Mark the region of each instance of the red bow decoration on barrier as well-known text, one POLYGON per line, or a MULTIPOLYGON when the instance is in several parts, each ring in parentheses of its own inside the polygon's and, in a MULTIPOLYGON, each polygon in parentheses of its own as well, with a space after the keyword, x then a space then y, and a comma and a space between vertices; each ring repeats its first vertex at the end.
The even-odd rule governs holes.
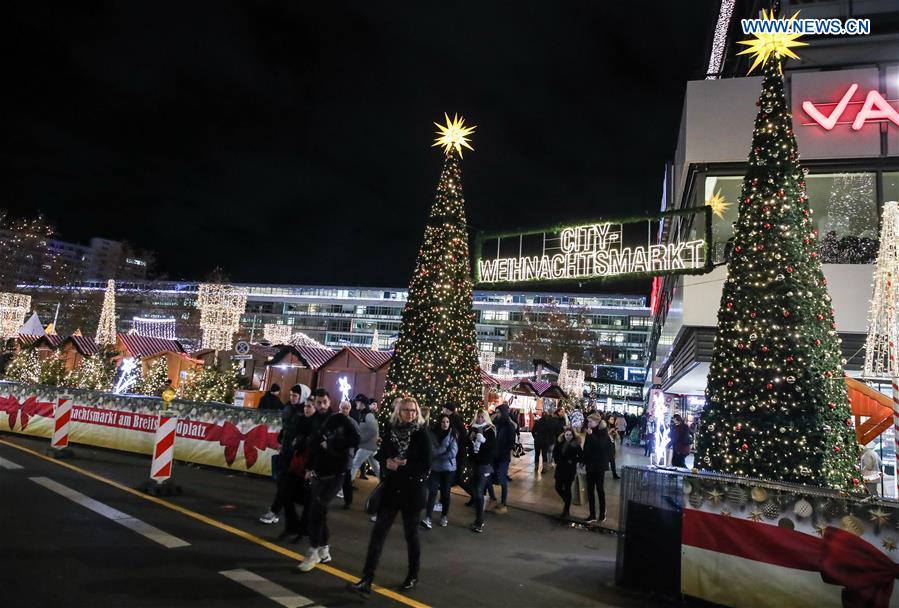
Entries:
POLYGON ((36 396, 29 396, 21 406, 20 415, 20 423, 23 430, 27 427, 30 416, 53 417, 54 404, 51 402, 39 402, 36 396))
POLYGON ((899 566, 883 553, 866 541, 850 533, 829 526, 824 533, 821 551, 820 569, 822 578, 825 582, 844 587, 842 594, 843 606, 848 608, 867 607, 885 608, 889 606, 895 578, 899 578, 899 566))
POLYGON ((248 468, 252 468, 258 460, 258 450, 264 450, 269 447, 277 448, 277 438, 275 434, 269 434, 267 425, 258 425, 246 433, 242 433, 237 426, 230 422, 226 422, 220 427, 221 431, 218 437, 219 444, 224 446, 225 461, 230 466, 234 464, 241 441, 243 445, 244 457, 248 468))
POLYGON ((13 431, 17 418, 20 422, 22 431, 27 428, 30 417, 34 416, 49 417, 53 416, 53 402, 39 402, 36 396, 32 395, 27 398, 24 403, 20 403, 15 395, 10 395, 6 397, 0 397, 0 411, 5 412, 9 415, 9 428, 13 431))
POLYGON ((4 397, 0 396, 0 412, 4 412, 8 414, 9 417, 8 422, 10 430, 13 430, 18 416, 19 407, 20 405, 17 398, 13 395, 11 395, 4 397))

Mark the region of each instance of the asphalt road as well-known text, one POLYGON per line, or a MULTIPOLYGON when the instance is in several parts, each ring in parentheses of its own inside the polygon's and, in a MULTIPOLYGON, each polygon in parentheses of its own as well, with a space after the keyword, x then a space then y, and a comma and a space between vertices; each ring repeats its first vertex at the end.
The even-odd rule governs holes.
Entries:
POLYGON ((639 607, 657 605, 651 598, 624 593, 614 587, 615 537, 568 527, 552 518, 512 508, 508 515, 488 515, 486 533, 476 536, 467 529, 473 514, 457 500, 450 512, 450 527, 421 532, 423 557, 420 587, 404 595, 394 591, 406 574, 405 549, 400 521, 395 522, 375 582, 384 588, 366 601, 344 590, 347 581, 359 578, 371 525, 360 506, 369 488, 363 484, 353 508, 345 511, 336 499, 330 514, 332 562, 305 575, 295 568, 309 546, 274 540, 282 525, 266 526, 256 522, 272 499, 273 482, 257 476, 177 464, 173 477, 185 492, 179 497, 155 499, 134 491, 148 476, 149 460, 145 457, 74 445, 75 458, 61 462, 41 457, 49 442, 0 432, 0 604, 6 608, 32 606, 215 606, 219 607, 324 606, 604 606, 639 607))

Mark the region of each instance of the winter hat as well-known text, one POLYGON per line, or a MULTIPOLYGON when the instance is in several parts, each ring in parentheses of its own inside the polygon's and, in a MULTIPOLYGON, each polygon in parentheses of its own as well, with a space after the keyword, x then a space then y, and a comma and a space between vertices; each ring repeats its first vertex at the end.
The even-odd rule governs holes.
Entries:
POLYGON ((300 402, 303 403, 307 400, 311 393, 311 389, 307 386, 303 384, 297 384, 291 387, 290 392, 300 395, 300 402))
POLYGON ((353 399, 353 403, 358 402, 360 402, 367 406, 370 402, 366 395, 360 393, 356 395, 353 399))
POLYGON ((273 383, 270 388, 268 392, 279 392, 281 389, 280 385, 276 383, 273 383))

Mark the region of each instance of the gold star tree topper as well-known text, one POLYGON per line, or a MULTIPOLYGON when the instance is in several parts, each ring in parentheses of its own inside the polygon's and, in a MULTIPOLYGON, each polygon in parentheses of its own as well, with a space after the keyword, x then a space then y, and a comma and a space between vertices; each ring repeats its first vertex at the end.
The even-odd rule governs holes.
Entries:
MULTIPOLYGON (((741 55, 747 54, 754 55, 755 59, 748 72, 750 74, 757 66, 766 64, 772 55, 777 59, 788 57, 796 59, 800 59, 791 49, 792 47, 805 46, 809 43, 797 41, 802 34, 770 31, 768 32, 755 32, 754 39, 736 42, 749 47, 736 54, 741 55)), ((762 13, 762 21, 774 21, 774 11, 769 12, 763 8, 762 13)), ((789 20, 784 29, 789 30, 800 12, 798 10, 789 20)))
POLYGON ((451 120, 445 112, 446 125, 434 122, 438 129, 438 135, 432 147, 442 147, 448 156, 454 148, 461 157, 463 147, 473 151, 473 149, 469 142, 468 138, 475 129, 475 126, 465 126, 464 118, 462 118, 457 115, 451 120))
POLYGON ((713 194, 713 196, 706 200, 705 204, 710 207, 712 212, 720 218, 724 219, 724 215, 730 206, 730 205, 722 195, 721 195, 720 190, 713 194))

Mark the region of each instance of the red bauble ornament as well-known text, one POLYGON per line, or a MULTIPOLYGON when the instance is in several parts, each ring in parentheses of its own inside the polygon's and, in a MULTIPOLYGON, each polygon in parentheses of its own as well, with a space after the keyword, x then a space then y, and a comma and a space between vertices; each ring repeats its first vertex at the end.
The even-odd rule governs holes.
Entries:
POLYGON ((732 304, 734 303, 729 301, 729 302, 726 303, 726 308, 731 309, 732 309, 734 304, 732 304))
POLYGON ((756 246, 756 250, 758 251, 762 251, 765 249, 764 244, 761 244, 761 243, 756 246))
POLYGON ((813 252, 810 254, 812 258, 816 258, 818 254, 816 253, 818 252, 813 252))
POLYGON ((771 224, 769 223, 764 223, 763 226, 766 230, 769 230, 771 228, 771 224))
POLYGON ((742 427, 741 423, 737 423, 734 428, 735 431, 740 431, 742 427))
POLYGON ((816 338, 815 343, 816 346, 820 346, 821 344, 821 340, 816 338))
POLYGON ((742 252, 742 246, 738 245, 734 248, 734 250, 737 254, 738 253, 742 252))
POLYGON ((841 451, 841 446, 838 445, 834 447, 834 451, 837 453, 840 453, 841 451))
POLYGON ((729 387, 733 387, 734 385, 734 381, 732 380, 728 380, 727 385, 729 387))
POLYGON ((750 317, 752 318, 756 318, 757 317, 757 313, 754 311, 750 313, 750 317))
POLYGON ((824 317, 823 315, 819 313, 817 316, 817 318, 819 321, 824 319, 824 317))
POLYGON ((859 484, 860 483, 858 478, 853 478, 852 481, 853 481, 853 485, 857 487, 859 484))
POLYGON ((767 383, 766 385, 766 389, 770 391, 773 390, 774 386, 774 384, 772 383, 767 383))
POLYGON ((788 266, 787 265, 786 270, 788 273, 792 273, 794 272, 794 268, 792 266, 788 266))
POLYGON ((766 353, 770 350, 769 349, 767 346, 763 346, 761 349, 762 352, 766 353))
POLYGON ((786 318, 790 316, 790 312, 788 310, 784 310, 783 312, 783 316, 786 318))
POLYGON ((741 446, 741 450, 745 452, 748 451, 749 447, 750 446, 746 443, 743 443, 741 446))
POLYGON ((835 402, 829 402, 828 405, 831 410, 832 410, 836 409, 837 405, 835 402))
POLYGON ((789 362, 793 362, 795 359, 795 357, 791 355, 790 355, 786 357, 786 361, 789 362))

